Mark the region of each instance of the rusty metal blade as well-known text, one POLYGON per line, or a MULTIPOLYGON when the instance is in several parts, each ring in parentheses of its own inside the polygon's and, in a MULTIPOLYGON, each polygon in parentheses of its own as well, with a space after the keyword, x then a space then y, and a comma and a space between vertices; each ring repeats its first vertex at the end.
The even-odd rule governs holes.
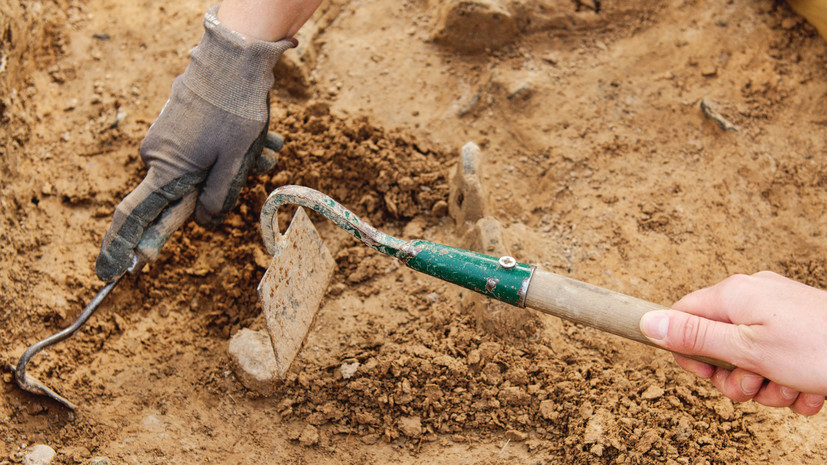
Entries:
POLYGON ((275 353, 278 375, 283 380, 293 361, 298 353, 311 326, 335 267, 335 261, 304 210, 300 207, 296 212, 286 233, 276 237, 274 256, 258 287, 258 294, 262 305, 267 327, 275 353))

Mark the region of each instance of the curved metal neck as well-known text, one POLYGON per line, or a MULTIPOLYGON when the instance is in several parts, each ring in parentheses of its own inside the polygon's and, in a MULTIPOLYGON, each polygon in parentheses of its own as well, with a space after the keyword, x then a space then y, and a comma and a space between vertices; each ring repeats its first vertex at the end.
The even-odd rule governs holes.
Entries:
POLYGON ((277 188, 270 194, 262 208, 260 219, 261 224, 262 238, 269 253, 273 254, 275 250, 274 245, 277 237, 281 234, 279 230, 277 212, 278 208, 285 204, 293 204, 306 207, 328 218, 340 227, 368 246, 384 254, 400 258, 404 256, 403 248, 407 242, 384 233, 365 222, 352 212, 328 196, 310 188, 302 186, 290 185, 277 188))

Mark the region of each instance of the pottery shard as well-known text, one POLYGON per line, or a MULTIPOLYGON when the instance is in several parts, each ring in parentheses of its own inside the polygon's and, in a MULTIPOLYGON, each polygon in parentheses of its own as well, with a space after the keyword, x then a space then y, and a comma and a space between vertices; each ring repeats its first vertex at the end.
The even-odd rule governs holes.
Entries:
POLYGON ((255 331, 245 328, 234 335, 230 341, 228 350, 236 376, 245 387, 264 396, 272 395, 279 382, 276 360, 269 335, 263 331, 255 331))
MULTIPOLYGON (((438 3, 442 5, 438 18, 437 27, 434 36, 436 41, 464 53, 473 53, 496 49, 514 40, 517 35, 517 23, 514 17, 501 0, 450 0, 438 3)), ((431 0, 429 3, 434 7, 438 0, 431 0)))

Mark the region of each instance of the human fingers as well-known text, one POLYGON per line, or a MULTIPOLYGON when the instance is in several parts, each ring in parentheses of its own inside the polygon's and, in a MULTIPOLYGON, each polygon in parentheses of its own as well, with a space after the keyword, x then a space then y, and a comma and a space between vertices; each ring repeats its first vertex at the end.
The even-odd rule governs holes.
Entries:
POLYGON ((654 343, 673 352, 686 355, 699 355, 725 361, 744 368, 752 368, 745 365, 750 358, 749 349, 750 345, 747 334, 751 330, 747 327, 734 325, 712 320, 676 310, 659 310, 646 313, 641 319, 640 326, 642 333, 654 343))
POLYGON ((736 368, 731 371, 723 369, 717 369, 711 378, 712 383, 727 397, 736 402, 745 402, 754 398, 759 392, 765 380, 763 376, 757 374, 740 368, 736 368))
POLYGON ((792 411, 801 415, 810 416, 817 414, 821 409, 825 400, 825 396, 814 394, 802 393, 790 407, 792 411))
POLYGON ((761 315, 755 312, 755 308, 761 306, 764 302, 765 298, 762 292, 766 291, 767 285, 776 285, 781 281, 790 281, 781 276, 770 272, 760 272, 753 275, 736 274, 729 277, 712 286, 695 291, 685 296, 673 305, 673 309, 699 316, 712 320, 728 323, 748 324, 761 323, 761 315))
POLYGON ((679 354, 673 354, 676 361, 683 369, 688 371, 701 378, 707 379, 712 377, 715 372, 715 367, 709 364, 686 357, 679 354))
POLYGON ((753 399, 760 404, 772 407, 791 407, 796 401, 800 394, 797 390, 769 381, 763 386, 753 399))

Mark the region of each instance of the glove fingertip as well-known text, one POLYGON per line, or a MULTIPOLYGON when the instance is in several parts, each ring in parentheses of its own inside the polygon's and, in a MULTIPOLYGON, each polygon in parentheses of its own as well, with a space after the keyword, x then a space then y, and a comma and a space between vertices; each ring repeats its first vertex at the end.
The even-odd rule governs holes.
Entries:
POLYGON ((284 141, 283 137, 279 134, 272 131, 268 131, 265 138, 264 143, 265 147, 272 150, 276 152, 280 151, 284 146, 284 141))
POLYGON ((125 263, 121 260, 114 259, 108 251, 102 251, 97 258, 95 266, 95 272, 99 279, 108 283, 125 273, 128 268, 128 264, 131 258, 125 263))
POLYGON ((260 174, 267 173, 274 169, 278 162, 278 158, 276 153, 268 148, 263 149, 261 154, 256 161, 254 168, 254 174, 260 174))
POLYGON ((210 214, 206 208, 199 202, 196 207, 195 214, 195 220, 197 224, 201 226, 210 228, 218 225, 223 221, 227 214, 222 214, 220 213, 216 215, 210 214))

